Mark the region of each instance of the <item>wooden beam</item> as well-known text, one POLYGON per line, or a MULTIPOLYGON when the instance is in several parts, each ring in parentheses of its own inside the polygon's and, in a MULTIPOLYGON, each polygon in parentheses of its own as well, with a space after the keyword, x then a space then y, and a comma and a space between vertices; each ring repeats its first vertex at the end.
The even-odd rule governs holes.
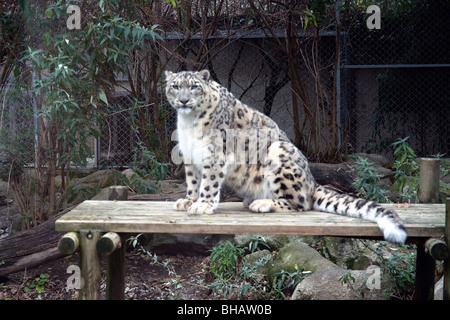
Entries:
POLYGON ((116 233, 112 232, 108 232, 99 239, 96 245, 97 252, 102 255, 107 256, 114 252, 115 249, 121 248, 122 245, 120 236, 116 233))
POLYGON ((79 236, 77 232, 68 232, 59 240, 58 245, 58 251, 64 254, 69 255, 73 253, 78 249, 80 241, 79 236))
POLYGON ((421 203, 437 203, 439 199, 439 188, 440 166, 440 160, 435 158, 420 158, 420 171, 419 192, 418 196, 421 203))
POLYGON ((433 238, 431 238, 426 241, 425 245, 426 251, 433 259, 440 261, 442 261, 448 258, 449 254, 449 250, 445 242, 441 240, 433 238))
POLYGON ((81 282, 80 280, 81 287, 79 291, 79 300, 98 300, 100 297, 100 282, 101 278, 100 257, 96 250, 96 244, 100 236, 100 232, 96 230, 80 230, 80 270, 81 282))

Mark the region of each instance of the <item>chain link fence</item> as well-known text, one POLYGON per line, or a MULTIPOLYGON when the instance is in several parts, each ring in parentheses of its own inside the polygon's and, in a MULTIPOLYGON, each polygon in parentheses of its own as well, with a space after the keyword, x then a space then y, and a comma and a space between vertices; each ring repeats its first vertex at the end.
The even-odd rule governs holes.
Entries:
MULTIPOLYGON (((412 1, 377 1, 380 9, 380 29, 368 29, 367 20, 371 15, 359 1, 344 1, 326 10, 327 26, 315 32, 297 28, 298 62, 305 89, 298 105, 294 106, 292 85, 286 53, 278 44, 290 41, 285 30, 274 27, 270 33, 263 23, 263 18, 252 13, 250 4, 242 4, 229 25, 217 23, 217 29, 206 37, 198 33, 186 33, 174 26, 162 24, 164 40, 156 48, 158 68, 176 71, 209 68, 213 78, 230 90, 239 99, 273 118, 294 142, 300 136, 304 141, 296 144, 307 146, 312 137, 314 122, 307 122, 308 108, 318 110, 317 129, 322 141, 333 140, 332 124, 336 123, 339 150, 332 150, 342 154, 361 152, 392 154, 391 144, 398 139, 409 136, 410 145, 420 157, 446 153, 450 151, 449 129, 450 105, 450 57, 446 48, 450 40, 450 3, 446 1, 412 1)), ((116 99, 109 115, 105 117, 101 137, 91 143, 94 154, 92 164, 101 167, 126 167, 139 158, 139 143, 151 139, 165 144, 167 152, 166 159, 170 159, 170 151, 175 142, 171 141, 171 135, 176 126, 176 113, 164 102, 162 73, 159 69, 158 97, 149 102, 158 105, 161 116, 160 130, 154 136, 149 133, 144 136, 137 130, 135 98, 125 85, 116 91, 116 99)), ((1 120, 2 126, 11 126, 11 133, 17 136, 24 145, 24 150, 33 150, 33 135, 21 137, 21 128, 33 128, 33 101, 26 95, 20 97, 3 90, 0 99, 2 107, 1 120)), ((139 77, 138 73, 145 73, 147 69, 138 65, 132 77, 139 77)), ((299 11, 298 19, 305 19, 305 7, 299 11)), ((274 17, 278 19, 276 8, 272 8, 274 17)), ((167 4, 168 11, 178 12, 167 4)))
POLYGON ((380 6, 381 20, 380 29, 368 30, 366 23, 367 15, 358 17, 350 27, 342 49, 343 58, 341 96, 344 127, 349 136, 350 151, 391 154, 390 144, 400 138, 409 137, 409 143, 419 156, 427 156, 448 153, 450 149, 449 129, 450 111, 450 57, 447 53, 447 44, 450 40, 450 27, 448 23, 450 16, 450 3, 446 1, 412 1, 410 6, 400 1, 396 4, 387 4, 380 6))

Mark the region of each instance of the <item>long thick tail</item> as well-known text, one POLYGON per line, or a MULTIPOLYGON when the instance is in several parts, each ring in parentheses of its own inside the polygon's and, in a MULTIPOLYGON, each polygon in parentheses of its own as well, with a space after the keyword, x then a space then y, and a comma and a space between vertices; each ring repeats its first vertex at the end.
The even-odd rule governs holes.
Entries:
POLYGON ((317 186, 315 192, 313 199, 313 209, 315 210, 328 212, 362 219, 372 221, 377 223, 383 233, 386 240, 395 244, 402 244, 406 241, 407 235, 404 226, 401 220, 395 212, 380 206, 375 202, 353 197, 346 194, 341 194, 331 189, 321 186, 317 186))

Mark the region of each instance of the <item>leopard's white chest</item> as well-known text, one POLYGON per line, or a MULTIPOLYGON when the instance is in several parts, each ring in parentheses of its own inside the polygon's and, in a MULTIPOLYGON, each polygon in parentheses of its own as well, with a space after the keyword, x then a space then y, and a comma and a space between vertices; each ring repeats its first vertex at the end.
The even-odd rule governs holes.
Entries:
POLYGON ((200 171, 203 164, 203 160, 204 156, 207 151, 207 145, 203 138, 203 134, 201 129, 201 125, 194 126, 195 120, 194 115, 188 114, 180 114, 179 112, 177 122, 177 135, 179 143, 179 147, 183 157, 183 162, 186 164, 192 164, 196 166, 200 171))

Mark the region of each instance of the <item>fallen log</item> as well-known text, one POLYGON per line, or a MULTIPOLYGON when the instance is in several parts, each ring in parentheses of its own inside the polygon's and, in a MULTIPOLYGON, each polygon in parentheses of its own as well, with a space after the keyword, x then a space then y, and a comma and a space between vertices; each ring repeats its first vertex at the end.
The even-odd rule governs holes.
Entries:
POLYGON ((356 189, 353 185, 357 178, 356 174, 350 166, 346 163, 337 164, 317 163, 308 163, 312 174, 317 183, 321 185, 330 185, 339 190, 343 192, 352 194, 356 193, 356 189))
POLYGON ((4 276, 8 274, 24 270, 24 269, 38 266, 44 262, 50 261, 65 256, 57 250, 57 245, 62 235, 54 230, 55 221, 61 216, 74 208, 74 206, 59 213, 50 219, 39 225, 31 229, 13 234, 0 240, 0 260, 2 263, 0 266, 0 276, 4 276))

